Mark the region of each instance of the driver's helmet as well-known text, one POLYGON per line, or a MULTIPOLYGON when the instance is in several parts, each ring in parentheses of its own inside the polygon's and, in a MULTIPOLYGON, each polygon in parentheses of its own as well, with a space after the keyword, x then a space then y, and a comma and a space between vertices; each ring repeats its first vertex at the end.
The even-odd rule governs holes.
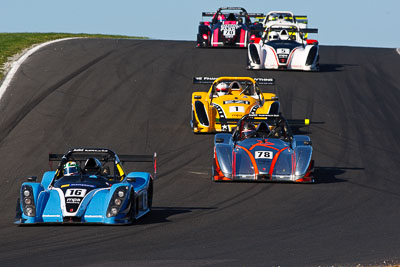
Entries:
POLYGON ((83 170, 85 174, 93 175, 97 175, 100 174, 102 168, 102 164, 101 163, 98 159, 94 157, 91 157, 86 160, 83 170))
POLYGON ((279 34, 277 32, 273 31, 268 34, 268 39, 269 41, 274 40, 279 40, 279 34))
POLYGON ((250 122, 245 122, 244 126, 243 124, 242 135, 242 139, 246 139, 252 137, 254 137, 256 133, 256 128, 254 124, 250 122))
POLYGON ((236 21, 236 17, 235 14, 231 13, 230 13, 226 19, 228 21, 236 21))
POLYGON ((223 82, 219 83, 216 87, 216 92, 218 96, 221 96, 227 94, 229 92, 229 88, 228 84, 227 84, 223 82))
POLYGON ((64 171, 64 176, 69 176, 78 175, 79 173, 79 166, 76 162, 72 161, 68 161, 64 166, 63 173, 64 171))
POLYGON ((226 19, 224 14, 220 13, 217 18, 219 22, 222 22, 226 20, 224 19, 226 19))
POLYGON ((286 29, 282 29, 284 30, 281 30, 279 37, 281 40, 288 40, 289 38, 289 34, 287 30, 286 29))

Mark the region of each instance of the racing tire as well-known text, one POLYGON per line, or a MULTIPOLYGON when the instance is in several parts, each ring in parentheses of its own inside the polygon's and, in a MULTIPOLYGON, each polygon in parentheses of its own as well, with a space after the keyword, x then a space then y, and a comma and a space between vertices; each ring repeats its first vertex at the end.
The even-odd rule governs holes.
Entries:
POLYGON ((313 46, 310 50, 308 55, 306 61, 305 65, 308 66, 312 65, 315 62, 317 62, 317 58, 319 55, 317 53, 318 51, 316 46, 313 46))
POLYGON ((276 101, 272 103, 270 109, 269 114, 279 114, 280 110, 280 103, 277 101, 276 101))
POLYGON ((259 64, 261 63, 260 59, 256 46, 254 44, 250 44, 249 48, 251 59, 254 63, 259 64))
POLYGON ((247 68, 248 70, 252 69, 250 64, 250 60, 248 54, 247 55, 247 68))
POLYGON ((148 203, 147 203, 149 211, 152 209, 153 196, 153 192, 154 188, 152 179, 150 179, 149 187, 148 190, 147 195, 148 199, 148 203))
POLYGON ((23 213, 21 209, 21 207, 20 198, 17 199, 16 208, 16 212, 15 221, 17 221, 21 219, 22 217, 22 213, 23 213))
POLYGON ((130 216, 130 224, 133 224, 136 219, 137 204, 136 200, 136 196, 134 190, 131 190, 130 205, 129 218, 130 216))

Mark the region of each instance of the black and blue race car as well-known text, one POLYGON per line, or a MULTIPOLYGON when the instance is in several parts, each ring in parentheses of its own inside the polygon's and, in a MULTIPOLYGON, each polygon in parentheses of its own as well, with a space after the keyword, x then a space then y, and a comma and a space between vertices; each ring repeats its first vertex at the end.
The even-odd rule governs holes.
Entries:
POLYGON ((310 137, 305 135, 294 135, 291 129, 293 125, 301 126, 309 124, 309 120, 290 120, 290 126, 287 120, 280 114, 247 114, 238 121, 237 127, 232 134, 224 133, 219 133, 215 135, 214 144, 214 156, 212 170, 212 181, 222 181, 289 182, 311 183, 314 182, 313 172, 312 145, 310 137))
POLYGON ((100 148, 75 148, 64 154, 49 154, 49 161, 60 161, 56 171, 49 171, 45 172, 40 182, 36 182, 36 177, 29 177, 27 182, 22 183, 19 198, 17 202, 17 211, 15 223, 20 225, 29 224, 52 223, 89 223, 112 224, 128 224, 150 212, 152 206, 154 177, 149 172, 125 172, 122 165, 123 162, 153 162, 155 177, 156 171, 156 155, 118 155, 111 150, 100 148))
POLYGON ((221 7, 215 12, 203 12, 202 17, 212 17, 211 21, 204 21, 200 22, 197 38, 197 47, 247 47, 249 43, 258 42, 261 38, 263 28, 262 21, 266 16, 262 13, 248 13, 244 8, 238 7, 221 7), (253 21, 249 18, 254 17, 257 21, 253 21))

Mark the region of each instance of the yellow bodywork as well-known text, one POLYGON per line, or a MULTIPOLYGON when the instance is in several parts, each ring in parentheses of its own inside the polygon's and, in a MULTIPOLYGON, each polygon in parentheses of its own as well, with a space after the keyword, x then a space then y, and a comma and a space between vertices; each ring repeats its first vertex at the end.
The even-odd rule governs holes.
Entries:
POLYGON ((262 93, 254 79, 249 77, 220 77, 214 81, 208 92, 194 92, 192 95, 192 127, 194 133, 203 133, 232 131, 236 127, 237 121, 245 115, 250 113, 255 114, 269 114, 272 103, 276 102, 278 97, 273 93, 262 93), (230 93, 222 96, 217 96, 214 90, 215 86, 221 82, 230 83, 230 93), (205 116, 206 116, 209 124, 203 122, 205 116), (246 91, 247 85, 254 88, 246 91), (233 82, 238 82, 235 87, 233 82), (237 88, 239 83, 241 87, 237 88))

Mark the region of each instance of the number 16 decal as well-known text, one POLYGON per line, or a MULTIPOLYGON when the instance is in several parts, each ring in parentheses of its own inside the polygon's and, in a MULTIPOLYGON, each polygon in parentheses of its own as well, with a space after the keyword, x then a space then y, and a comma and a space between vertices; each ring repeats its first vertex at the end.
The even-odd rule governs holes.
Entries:
POLYGON ((255 154, 255 158, 258 159, 272 159, 273 157, 273 152, 271 151, 256 151, 255 154))
POLYGON ((84 197, 87 190, 85 189, 79 189, 75 188, 77 189, 67 189, 65 195, 65 197, 84 197))

